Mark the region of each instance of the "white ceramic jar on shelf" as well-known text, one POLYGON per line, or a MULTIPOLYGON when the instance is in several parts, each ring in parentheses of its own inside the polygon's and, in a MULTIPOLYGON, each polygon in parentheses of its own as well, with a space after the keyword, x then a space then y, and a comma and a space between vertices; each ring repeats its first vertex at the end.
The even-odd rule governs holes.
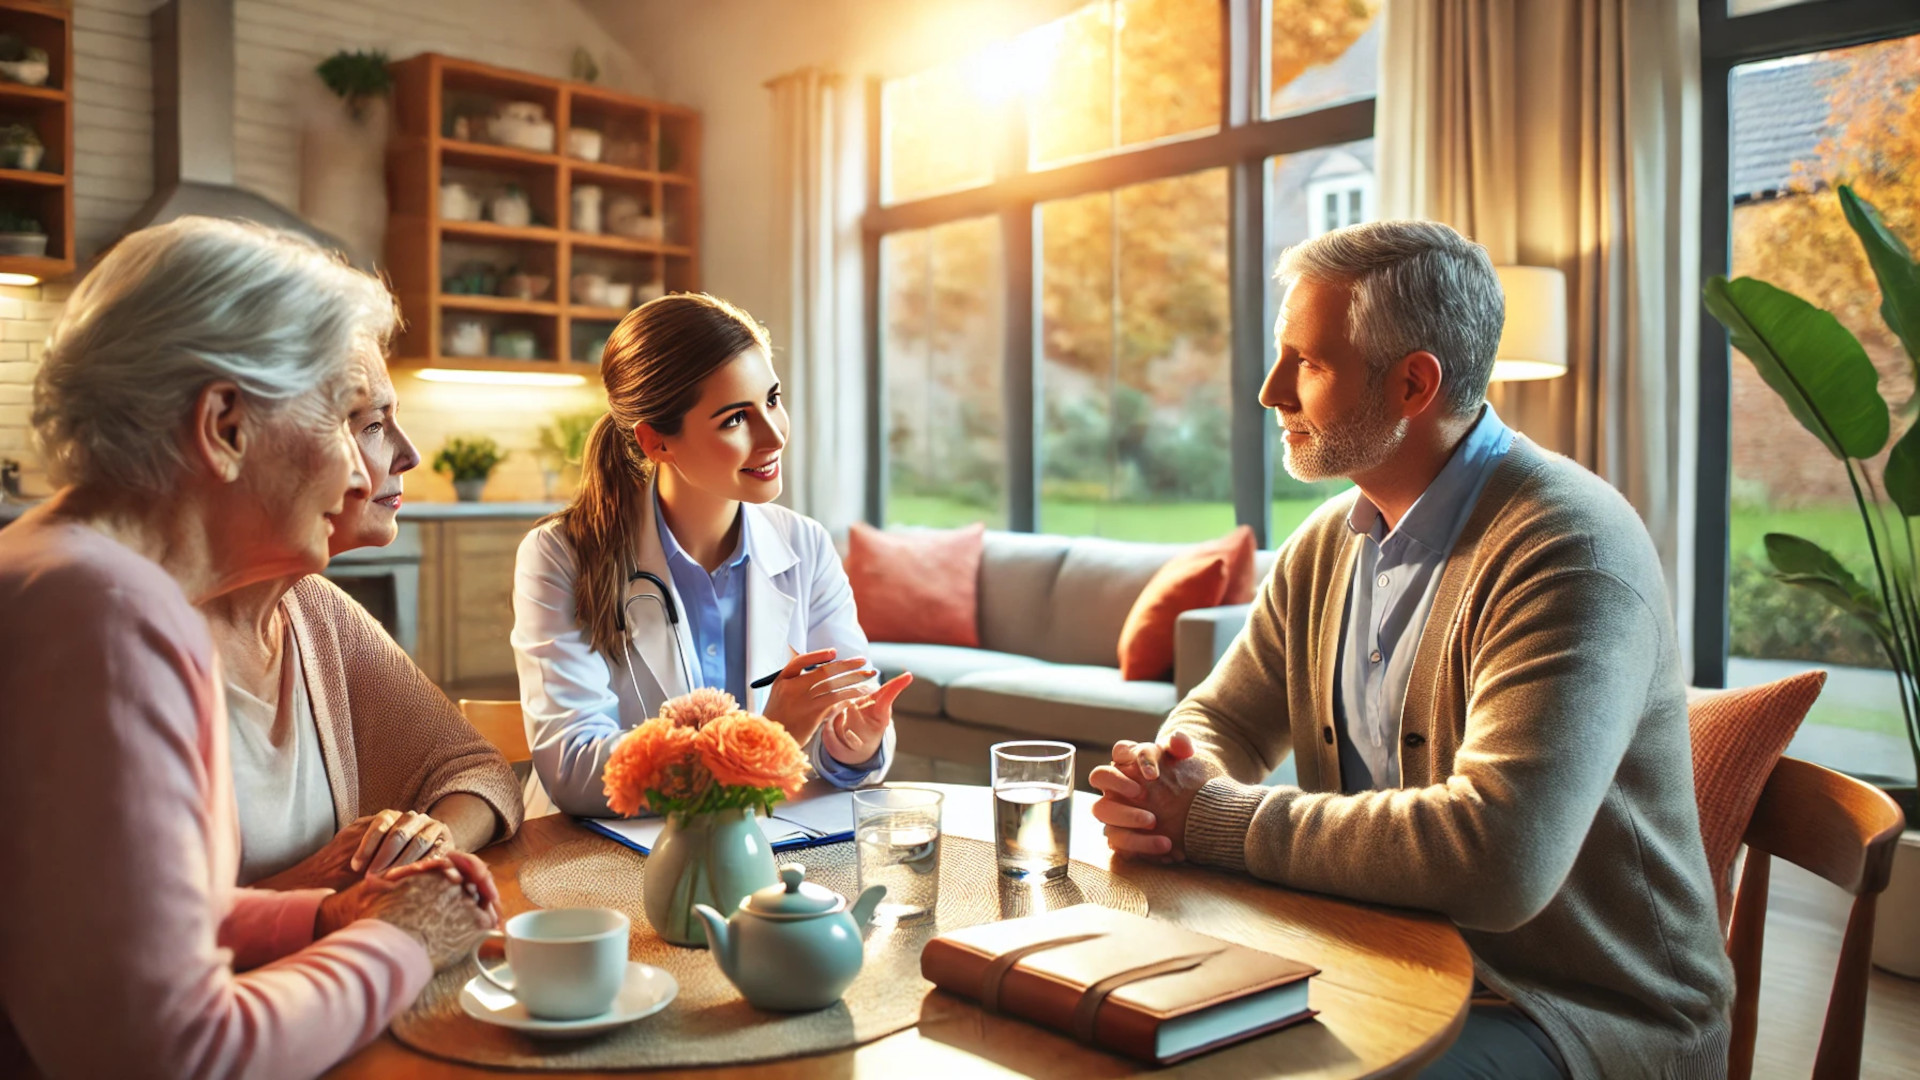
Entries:
POLYGON ((532 218, 530 203, 525 193, 517 187, 511 186, 493 197, 489 206, 491 218, 497 224, 510 227, 525 227, 531 224, 532 218))
POLYGON ((443 220, 454 221, 478 221, 481 216, 481 202, 467 185, 457 182, 446 182, 440 186, 440 215, 443 220))
POLYGON ((444 355, 460 357, 475 357, 487 355, 489 336, 485 324, 474 318, 452 318, 447 320, 442 348, 444 355))
POLYGON ((574 186, 571 197, 572 229, 577 232, 598 234, 603 231, 602 206, 603 190, 597 185, 583 184, 574 186))
POLYGON ((574 158, 590 162, 598 162, 601 157, 603 141, 600 131, 586 128, 574 127, 569 129, 567 137, 567 153, 574 158))
POLYGON ((488 133, 493 142, 503 145, 537 152, 550 153, 554 151, 554 125, 546 118, 544 109, 538 102, 509 102, 501 104, 496 114, 488 120, 488 133))

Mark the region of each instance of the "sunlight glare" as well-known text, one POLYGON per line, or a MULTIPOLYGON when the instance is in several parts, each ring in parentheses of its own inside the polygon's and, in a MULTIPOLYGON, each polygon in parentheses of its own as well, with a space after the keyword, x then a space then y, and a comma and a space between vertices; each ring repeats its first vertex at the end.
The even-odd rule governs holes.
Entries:
POLYGON ((1032 29, 1011 40, 994 43, 961 61, 963 77, 971 93, 983 105, 994 107, 1031 99, 1043 88, 1061 37, 1062 24, 1057 20, 1032 29))

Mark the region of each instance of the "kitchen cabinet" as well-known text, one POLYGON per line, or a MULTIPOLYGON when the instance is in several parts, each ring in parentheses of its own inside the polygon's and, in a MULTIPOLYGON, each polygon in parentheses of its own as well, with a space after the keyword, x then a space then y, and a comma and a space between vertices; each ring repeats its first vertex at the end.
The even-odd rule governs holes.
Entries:
POLYGON ((511 643, 513 574, 518 545, 541 514, 520 512, 494 517, 451 517, 419 521, 421 547, 418 638, 415 660, 425 673, 453 697, 510 699, 519 697, 511 643))

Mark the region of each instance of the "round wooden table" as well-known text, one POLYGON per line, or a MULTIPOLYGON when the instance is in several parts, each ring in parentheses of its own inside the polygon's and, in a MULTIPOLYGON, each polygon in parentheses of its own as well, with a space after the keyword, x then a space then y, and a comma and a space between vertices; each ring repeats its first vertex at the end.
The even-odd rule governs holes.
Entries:
MULTIPOLYGON (((987 1015, 969 1002, 933 990, 927 994, 918 1026, 847 1051, 756 1065, 688 1071, 708 1080, 930 1076, 1118 1077, 1144 1073, 1226 1080, 1244 1077, 1352 1078, 1413 1076, 1451 1045, 1465 1019, 1472 982, 1472 957, 1455 927, 1437 916, 1369 906, 1263 884, 1250 878, 1186 866, 1164 866, 1113 857, 1091 812, 1093 796, 1075 793, 1072 857, 1110 869, 1145 892, 1152 917, 1296 959, 1323 969, 1311 985, 1310 1004, 1321 1012, 1317 1020, 1161 1069, 1097 1051, 1046 1029, 1007 1017, 987 1015)), ((334 1078, 496 1078, 500 1073, 426 1057, 400 1044, 388 1034, 326 1074, 334 1078)), ((482 852, 498 881, 508 915, 531 907, 519 887, 519 868, 530 856, 590 833, 564 816, 531 820, 516 838, 482 852)), ((984 787, 916 783, 945 792, 943 828, 953 834, 992 842, 991 793, 984 787)), ((614 1076, 618 1073, 543 1073, 555 1077, 614 1076)))

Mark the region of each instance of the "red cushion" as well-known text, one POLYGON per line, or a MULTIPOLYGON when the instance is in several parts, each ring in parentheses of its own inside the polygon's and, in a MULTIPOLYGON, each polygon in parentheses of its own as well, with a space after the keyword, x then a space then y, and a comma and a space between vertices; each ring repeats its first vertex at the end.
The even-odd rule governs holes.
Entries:
POLYGON ((1180 612, 1220 605, 1227 581, 1226 559, 1218 553, 1195 551, 1176 556, 1155 573, 1133 605, 1123 626, 1118 647, 1118 665, 1124 680, 1164 680, 1171 676, 1175 656, 1174 627, 1180 612))
POLYGON ((846 567, 862 627, 870 641, 978 646, 977 603, 978 579, 984 544, 984 524, 977 524, 959 529, 889 532, 856 522, 851 526, 846 567))
POLYGON ((1256 547, 1253 530, 1248 525, 1239 525, 1223 537, 1196 545, 1195 550, 1200 553, 1222 555, 1226 564, 1225 590, 1219 604, 1244 604, 1253 601, 1255 589, 1255 561, 1256 547))
POLYGON ((1733 863, 1752 813, 1774 766, 1784 752, 1827 679, 1827 672, 1814 670, 1755 687, 1722 691, 1691 691, 1689 697, 1689 719, 1697 803, 1703 839, 1716 890, 1723 928, 1731 911, 1733 863))

